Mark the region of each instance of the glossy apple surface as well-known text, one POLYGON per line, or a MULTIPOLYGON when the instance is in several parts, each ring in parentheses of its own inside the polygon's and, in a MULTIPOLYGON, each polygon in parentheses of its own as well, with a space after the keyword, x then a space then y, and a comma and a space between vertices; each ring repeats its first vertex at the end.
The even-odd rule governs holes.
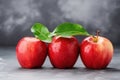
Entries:
POLYGON ((78 57, 79 53, 79 44, 76 38, 73 37, 69 38, 58 37, 54 37, 52 41, 49 45, 49 54, 48 52, 50 60, 52 65, 56 68, 64 69, 67 68, 72 68, 74 65, 78 57))
POLYGON ((98 36, 99 37, 95 36, 96 37, 91 36, 86 38, 85 38, 80 45, 80 52, 81 52, 80 54, 82 61, 86 67, 86 68, 95 69, 102 69, 107 67, 107 66, 110 62, 112 58, 113 54, 113 46, 111 42, 107 38, 98 36))
POLYGON ((20 40, 19 41, 16 47, 16 54, 18 61, 21 66, 21 67, 26 68, 37 68, 41 67, 44 62, 47 55, 47 48, 46 44, 38 39, 37 39, 33 37, 25 37, 20 40))

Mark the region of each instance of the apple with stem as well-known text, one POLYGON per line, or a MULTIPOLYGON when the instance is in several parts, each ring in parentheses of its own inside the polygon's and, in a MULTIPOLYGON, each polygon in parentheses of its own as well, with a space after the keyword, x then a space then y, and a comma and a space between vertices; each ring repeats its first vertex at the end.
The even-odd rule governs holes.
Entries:
POLYGON ((84 65, 87 67, 85 68, 94 69, 103 69, 107 67, 111 60, 113 55, 113 46, 110 40, 104 37, 99 36, 99 31, 97 31, 97 35, 95 36, 90 36, 86 38, 81 42, 80 47, 80 56, 84 65))
POLYGON ((16 47, 16 53, 18 61, 22 68, 40 68, 43 64, 47 55, 47 48, 46 43, 45 43, 34 37, 22 37, 24 38, 20 39, 16 47))

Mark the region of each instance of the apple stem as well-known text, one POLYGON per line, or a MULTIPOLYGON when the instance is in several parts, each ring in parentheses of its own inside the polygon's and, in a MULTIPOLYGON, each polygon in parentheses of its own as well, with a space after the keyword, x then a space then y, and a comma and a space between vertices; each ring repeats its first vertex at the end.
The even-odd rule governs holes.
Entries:
POLYGON ((100 30, 97 30, 96 33, 97 39, 100 33, 100 30))
POLYGON ((96 42, 98 41, 98 37, 100 32, 98 29, 96 32, 96 36, 93 35, 93 41, 96 42))

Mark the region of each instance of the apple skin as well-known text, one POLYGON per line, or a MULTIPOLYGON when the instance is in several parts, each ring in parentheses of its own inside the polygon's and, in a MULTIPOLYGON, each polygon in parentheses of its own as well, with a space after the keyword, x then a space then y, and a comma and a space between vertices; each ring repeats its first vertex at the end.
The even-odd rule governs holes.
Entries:
POLYGON ((93 36, 88 36, 90 37, 85 38, 80 45, 80 53, 81 51, 80 55, 83 63, 86 67, 86 68, 93 69, 103 69, 107 67, 111 60, 113 55, 113 51, 114 51, 112 43, 107 38, 99 36, 97 37, 97 36, 94 36, 98 38, 96 39, 98 39, 97 42, 94 42, 95 38, 93 38, 93 36))
POLYGON ((18 61, 22 68, 29 68, 27 69, 34 68, 40 68, 43 64, 47 55, 47 47, 45 43, 36 38, 32 37, 22 37, 24 38, 20 39, 16 47, 16 54, 18 61))
POLYGON ((54 37, 52 41, 49 45, 48 48, 49 50, 48 55, 50 59, 50 61, 53 66, 53 67, 61 69, 73 68, 74 65, 78 58, 79 54, 79 44, 76 38, 74 37, 68 38, 58 37, 54 37))

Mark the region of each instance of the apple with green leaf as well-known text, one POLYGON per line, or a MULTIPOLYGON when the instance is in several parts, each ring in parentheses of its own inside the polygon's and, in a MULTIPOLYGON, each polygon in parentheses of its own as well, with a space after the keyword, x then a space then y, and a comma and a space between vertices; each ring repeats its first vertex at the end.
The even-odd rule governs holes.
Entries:
POLYGON ((86 68, 93 69, 103 69, 107 67, 111 60, 113 55, 113 46, 110 40, 104 37, 99 36, 98 33, 98 31, 96 36, 90 36, 86 38, 81 42, 80 47, 80 52, 81 52, 80 54, 82 61, 86 67, 86 68))
POLYGON ((58 25, 53 32, 52 35, 56 35, 55 36, 52 40, 52 41, 49 45, 48 47, 49 51, 48 51, 49 53, 48 54, 52 65, 56 68, 64 69, 67 68, 73 68, 73 67, 77 60, 79 53, 79 44, 76 38, 72 36, 76 35, 80 35, 78 34, 84 35, 88 35, 88 34, 82 26, 78 24, 70 23, 63 23, 59 25, 58 25))
POLYGON ((77 35, 89 35, 81 25, 73 23, 71 23, 65 22, 67 23, 63 23, 59 25, 55 28, 53 32, 47 34, 48 35, 43 35, 46 34, 46 30, 45 32, 44 30, 45 26, 42 30, 41 28, 44 26, 37 25, 40 27, 33 26, 32 31, 36 37, 37 36, 40 40, 46 41, 48 44, 48 54, 50 61, 53 66, 53 67, 61 69, 70 68, 72 68, 76 62, 78 58, 79 52, 79 44, 76 38, 72 36, 77 35))
POLYGON ((45 42, 50 40, 50 38, 46 38, 48 39, 47 41, 45 36, 49 34, 49 32, 47 28, 43 25, 39 23, 35 23, 31 29, 32 33, 33 32, 35 33, 33 34, 40 34, 34 37, 24 37, 21 39, 19 41, 16 47, 16 53, 17 59, 22 68, 29 68, 27 69, 32 68, 40 68, 43 64, 46 58, 47 54, 47 46, 45 42), (39 39, 39 36, 43 36, 42 39, 39 39), (44 34, 41 34, 38 33, 41 32, 44 34), (39 27, 40 26, 42 27, 39 27))

